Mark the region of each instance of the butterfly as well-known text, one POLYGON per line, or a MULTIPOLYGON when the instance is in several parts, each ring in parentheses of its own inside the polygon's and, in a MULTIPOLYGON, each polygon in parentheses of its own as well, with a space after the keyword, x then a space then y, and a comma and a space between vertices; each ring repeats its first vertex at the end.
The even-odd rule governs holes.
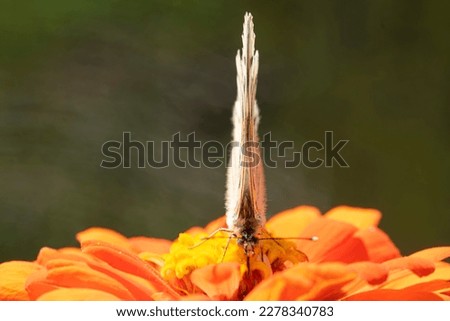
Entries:
POLYGON ((255 49, 255 37, 253 19, 251 13, 246 13, 244 17, 242 40, 243 45, 242 52, 238 50, 236 57, 237 79, 237 97, 233 110, 233 141, 239 143, 231 150, 230 161, 227 173, 227 182, 225 202, 226 208, 226 220, 228 229, 237 238, 238 244, 242 245, 246 254, 253 254, 255 245, 258 241, 257 237, 261 232, 266 220, 266 193, 263 162, 261 156, 261 150, 259 146, 258 129, 260 117, 256 99, 257 81, 259 62, 259 53, 255 49))
MULTIPOLYGON (((233 238, 237 238, 237 243, 241 246, 248 258, 255 253, 255 246, 262 240, 271 240, 275 241, 283 238, 274 238, 264 228, 266 220, 266 192, 263 161, 258 135, 258 129, 260 118, 260 114, 256 99, 257 82, 259 62, 259 54, 255 47, 255 37, 253 19, 251 13, 246 13, 244 17, 242 40, 243 46, 242 51, 238 50, 236 57, 237 79, 237 98, 234 105, 232 118, 233 126, 232 138, 235 143, 232 148, 227 173, 227 179, 225 200, 227 228, 220 228, 204 239, 199 245, 221 231, 228 232, 230 236, 228 242, 233 238)), ((289 238, 296 239, 317 240, 317 236, 309 238, 289 238)), ((227 243, 223 256, 228 248, 227 243)))

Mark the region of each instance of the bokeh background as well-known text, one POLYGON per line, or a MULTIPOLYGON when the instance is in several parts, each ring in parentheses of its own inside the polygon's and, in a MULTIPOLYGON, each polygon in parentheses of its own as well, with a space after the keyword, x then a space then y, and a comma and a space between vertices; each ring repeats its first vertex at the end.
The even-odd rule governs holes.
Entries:
POLYGON ((130 1, 81 0, 16 2, 0 0, 0 261, 15 259, 33 259, 41 246, 58 247, 76 245, 75 233, 91 226, 103 226, 115 229, 128 236, 143 235, 173 239, 182 231, 194 225, 202 225, 224 213, 225 168, 178 169, 173 166, 165 169, 138 168, 105 170, 100 167, 102 144, 109 140, 120 140, 124 131, 131 132, 134 140, 168 141, 176 131, 186 135, 193 131, 201 141, 216 140, 226 144, 231 138, 231 108, 236 95, 234 58, 240 43, 244 11, 253 12, 261 63, 257 98, 262 112, 261 134, 270 131, 275 140, 292 140, 298 146, 311 139, 322 141, 326 130, 334 131, 336 139, 350 139, 342 154, 351 168, 287 169, 280 167, 266 170, 269 214, 301 204, 315 205, 323 211, 340 204, 379 208, 383 213, 382 227, 405 254, 430 246, 449 244, 450 138, 449 2, 417 0, 377 1, 130 1))

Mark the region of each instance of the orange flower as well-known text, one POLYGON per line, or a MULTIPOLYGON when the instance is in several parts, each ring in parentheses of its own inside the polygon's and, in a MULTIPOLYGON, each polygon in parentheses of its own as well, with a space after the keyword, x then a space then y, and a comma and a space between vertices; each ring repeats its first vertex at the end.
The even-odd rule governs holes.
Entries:
POLYGON ((245 256, 241 247, 226 234, 217 233, 207 240, 203 239, 225 223, 223 218, 214 221, 204 228, 192 228, 184 233, 175 241, 141 237, 127 238, 114 231, 101 228, 92 228, 77 234, 80 248, 42 249, 34 262, 12 261, 0 264, 0 300, 246 300, 450 300, 450 264, 443 261, 450 256, 450 247, 439 247, 428 249, 403 257, 387 235, 376 227, 382 215, 376 210, 340 206, 323 215, 315 208, 302 206, 278 214, 266 223, 267 236, 263 235, 252 257, 245 256), (296 238, 318 236, 317 241, 270 239, 271 236, 296 238))

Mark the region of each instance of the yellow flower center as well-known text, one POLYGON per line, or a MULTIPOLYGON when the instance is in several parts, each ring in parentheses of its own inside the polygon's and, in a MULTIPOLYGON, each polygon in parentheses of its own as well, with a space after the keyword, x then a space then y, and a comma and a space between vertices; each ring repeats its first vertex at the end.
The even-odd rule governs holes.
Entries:
POLYGON ((263 231, 256 246, 254 255, 247 257, 244 252, 243 248, 237 244, 237 238, 232 236, 226 232, 217 232, 211 238, 205 233, 199 233, 194 235, 185 233, 181 233, 176 241, 172 245, 169 253, 163 256, 164 264, 161 270, 162 275, 166 280, 181 279, 188 275, 195 270, 211 264, 215 264, 223 262, 240 262, 242 275, 257 272, 262 276, 262 279, 266 278, 276 271, 282 270, 288 266, 300 262, 307 261, 306 255, 297 250, 294 243, 286 240, 272 238, 269 233, 263 231))

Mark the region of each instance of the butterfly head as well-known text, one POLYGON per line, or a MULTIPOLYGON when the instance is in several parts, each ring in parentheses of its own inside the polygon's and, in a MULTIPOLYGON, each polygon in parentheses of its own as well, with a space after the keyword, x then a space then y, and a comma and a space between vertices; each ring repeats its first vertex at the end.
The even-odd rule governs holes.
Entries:
POLYGON ((255 247, 258 243, 258 239, 255 235, 255 231, 253 228, 249 227, 241 231, 240 234, 237 239, 237 243, 244 249, 244 253, 248 256, 253 256, 255 253, 255 247))

